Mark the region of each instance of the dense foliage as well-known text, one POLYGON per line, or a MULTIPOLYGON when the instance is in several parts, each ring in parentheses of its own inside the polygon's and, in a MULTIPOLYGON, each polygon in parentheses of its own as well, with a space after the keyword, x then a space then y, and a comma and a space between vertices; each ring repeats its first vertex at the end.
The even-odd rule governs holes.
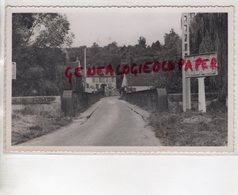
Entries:
POLYGON ((17 80, 13 80, 13 88, 12 92, 14 96, 27 95, 55 95, 60 93, 60 87, 57 81, 57 70, 59 66, 65 64, 65 55, 62 51, 61 48, 70 46, 74 35, 69 32, 69 23, 66 17, 62 15, 54 13, 38 14, 40 13, 14 13, 12 20, 12 61, 17 62, 17 80))
POLYGON ((194 54, 213 52, 217 52, 219 68, 218 71, 218 76, 206 78, 206 91, 219 91, 219 100, 225 100, 228 92, 227 90, 228 84, 228 15, 225 13, 200 13, 195 15, 190 28, 191 36, 190 34, 191 53, 194 54))

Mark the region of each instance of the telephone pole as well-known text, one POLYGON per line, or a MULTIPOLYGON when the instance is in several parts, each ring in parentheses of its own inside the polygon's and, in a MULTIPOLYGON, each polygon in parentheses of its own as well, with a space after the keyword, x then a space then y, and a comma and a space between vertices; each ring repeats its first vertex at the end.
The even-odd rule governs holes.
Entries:
MULTIPOLYGON (((191 17, 191 13, 183 13, 182 16, 181 20, 182 34, 182 58, 185 59, 185 57, 190 55, 190 51, 189 30, 190 21, 191 17)), ((185 77, 185 65, 183 65, 182 70, 182 86, 183 104, 183 110, 185 113, 187 109, 191 109, 191 79, 185 77)))
POLYGON ((87 78, 87 72, 86 59, 86 46, 84 49, 84 91, 86 91, 87 85, 87 81, 86 76, 87 78))

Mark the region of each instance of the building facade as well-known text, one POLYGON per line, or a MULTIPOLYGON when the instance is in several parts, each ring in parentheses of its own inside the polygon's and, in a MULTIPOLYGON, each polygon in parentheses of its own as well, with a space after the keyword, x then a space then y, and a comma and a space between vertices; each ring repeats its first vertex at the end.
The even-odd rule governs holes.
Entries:
POLYGON ((90 92, 103 91, 106 96, 117 95, 116 82, 116 76, 109 76, 103 75, 105 76, 96 76, 88 77, 86 78, 86 82, 87 88, 86 86, 86 91, 90 92))

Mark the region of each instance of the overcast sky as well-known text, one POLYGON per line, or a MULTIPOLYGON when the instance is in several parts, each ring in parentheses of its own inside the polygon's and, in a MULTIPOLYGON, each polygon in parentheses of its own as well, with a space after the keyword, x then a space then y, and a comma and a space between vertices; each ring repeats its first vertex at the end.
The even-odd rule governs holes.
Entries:
POLYGON ((104 46, 116 40, 119 46, 126 45, 133 45, 137 43, 139 36, 143 36, 146 38, 147 44, 151 45, 151 43, 159 40, 162 44, 164 39, 164 34, 169 32, 172 27, 175 31, 175 32, 181 35, 180 23, 181 13, 160 13, 156 12, 132 10, 133 11, 128 10, 124 11, 120 10, 113 11, 108 9, 105 10, 101 9, 100 11, 96 10, 92 10, 88 11, 65 13, 71 25, 71 31, 76 35, 72 46, 83 46, 81 45, 91 46, 95 42, 99 44, 100 46, 104 46))

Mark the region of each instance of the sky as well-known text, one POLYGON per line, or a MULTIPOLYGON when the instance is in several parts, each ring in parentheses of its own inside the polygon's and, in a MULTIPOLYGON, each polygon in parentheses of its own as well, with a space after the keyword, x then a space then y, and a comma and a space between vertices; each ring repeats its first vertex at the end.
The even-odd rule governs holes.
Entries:
POLYGON ((154 42, 158 40, 162 43, 164 43, 164 34, 169 32, 172 28, 181 36, 181 27, 180 21, 181 17, 181 13, 161 13, 157 11, 143 10, 144 11, 136 10, 119 10, 105 9, 95 10, 91 9, 68 13, 64 13, 70 23, 71 32, 75 33, 75 38, 72 46, 75 47, 86 45, 87 46, 91 46, 95 42, 99 44, 100 46, 104 46, 114 41, 118 42, 118 46, 129 45, 133 45, 137 44, 139 37, 142 36, 146 38, 146 42, 150 45, 154 42))

